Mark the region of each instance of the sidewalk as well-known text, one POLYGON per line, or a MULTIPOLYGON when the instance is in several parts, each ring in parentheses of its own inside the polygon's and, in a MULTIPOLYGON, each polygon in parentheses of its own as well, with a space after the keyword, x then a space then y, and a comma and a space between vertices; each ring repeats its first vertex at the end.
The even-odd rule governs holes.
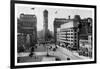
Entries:
POLYGON ((62 60, 67 60, 68 56, 64 54, 57 50, 57 51, 54 52, 52 51, 49 52, 49 55, 54 56, 57 58, 61 59, 62 60))
MULTIPOLYGON (((29 56, 30 52, 28 52, 24 53, 26 52, 17 54, 17 57, 24 57, 29 56)), ((46 52, 34 52, 34 55, 37 56, 44 56, 48 53, 46 52)))
MULTIPOLYGON (((47 53, 47 51, 45 47, 41 45, 42 46, 37 46, 37 48, 35 48, 33 53, 37 56, 41 55, 39 56, 43 55, 46 55, 47 53)), ((23 53, 19 53, 18 52, 17 57, 22 57, 29 56, 30 52, 21 52, 23 53)))
MULTIPOLYGON (((69 58, 69 60, 80 60, 80 59, 90 59, 88 57, 84 57, 84 56, 79 56, 77 52, 71 51, 67 49, 62 47, 63 47, 57 46, 58 48, 56 49, 56 51, 48 50, 48 51, 42 51, 41 53, 40 51, 35 51, 33 57, 31 58, 29 57, 30 52, 23 52, 23 53, 18 53, 18 55, 17 56, 18 58, 21 58, 22 57, 23 59, 28 59, 27 61, 31 61, 31 60, 33 61, 34 60, 35 61, 35 58, 33 58, 33 57, 43 57, 41 58, 41 61, 55 61, 57 57, 59 60, 67 60, 67 58, 69 58), (50 57, 47 57, 47 52, 48 52, 48 53, 50 57), (30 58, 29 60, 28 58, 30 58), (34 59, 32 60, 32 59, 34 59)), ((37 61, 40 61, 40 59, 38 59, 37 61)), ((26 60, 23 60, 26 61, 26 60)), ((38 50, 40 50, 38 49, 38 50)), ((39 47, 40 48, 40 47, 39 47)))
POLYGON ((55 61, 55 57, 43 57, 42 61, 55 61))
POLYGON ((90 59, 88 57, 80 56, 79 57, 78 53, 69 51, 69 50, 59 46, 60 47, 58 47, 60 51, 64 54, 68 56, 72 59, 90 59))

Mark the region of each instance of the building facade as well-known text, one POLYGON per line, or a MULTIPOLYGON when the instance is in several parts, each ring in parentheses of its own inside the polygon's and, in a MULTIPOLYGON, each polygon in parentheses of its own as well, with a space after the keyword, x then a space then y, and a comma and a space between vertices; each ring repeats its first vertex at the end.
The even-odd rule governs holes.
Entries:
POLYGON ((55 18, 54 21, 54 26, 53 24, 54 28, 54 40, 56 44, 57 40, 57 34, 56 36, 57 32, 57 29, 60 28, 61 24, 63 24, 67 22, 68 22, 68 20, 64 18, 55 18))
POLYGON ((60 27, 60 31, 59 32, 57 31, 59 34, 57 34, 57 37, 59 35, 59 39, 56 40, 61 43, 65 43, 66 47, 68 47, 68 46, 72 49, 77 50, 79 47, 79 43, 78 39, 79 41, 78 34, 79 36, 78 32, 79 34, 78 23, 76 24, 73 19, 72 21, 70 21, 61 25, 60 27))
POLYGON ((23 42, 24 40, 24 46, 27 48, 34 45, 37 41, 37 19, 35 15, 27 14, 20 14, 20 16, 17 21, 18 23, 17 30, 18 36, 20 36, 24 37, 23 42))
POLYGON ((80 47, 83 47, 89 49, 87 50, 92 50, 92 18, 84 18, 86 19, 81 19, 80 22, 80 31, 79 35, 80 34, 79 36, 80 40, 79 38, 80 42, 80 47))
POLYGON ((92 18, 89 18, 81 19, 79 15, 75 15, 73 19, 65 19, 65 21, 61 22, 63 21, 59 19, 58 21, 57 18, 54 22, 54 30, 55 42, 59 44, 65 44, 66 47, 71 47, 69 48, 78 50, 79 48, 80 47, 85 44, 86 47, 91 48, 92 48, 92 18))
POLYGON ((80 16, 77 15, 73 18, 75 19, 70 19, 70 17, 69 15, 69 19, 65 19, 63 20, 59 19, 58 21, 57 18, 54 22, 54 32, 55 38, 55 42, 59 44, 65 44, 66 48, 67 47, 69 46, 71 49, 78 50, 79 48, 79 36, 78 38, 79 34, 79 27, 78 29, 79 26, 80 16), (58 32, 57 30, 58 28, 58 32), (57 27, 57 25, 58 25, 58 26, 57 27))

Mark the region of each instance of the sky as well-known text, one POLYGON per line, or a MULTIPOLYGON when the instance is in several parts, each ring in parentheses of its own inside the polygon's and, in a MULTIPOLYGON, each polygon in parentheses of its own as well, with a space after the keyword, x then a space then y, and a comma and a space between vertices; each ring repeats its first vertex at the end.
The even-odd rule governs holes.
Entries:
POLYGON ((34 5, 24 4, 16 4, 15 7, 15 18, 17 19, 21 13, 28 14, 36 15, 37 19, 37 31, 39 31, 43 29, 43 12, 45 9, 48 10, 48 28, 51 32, 52 31, 54 30, 53 25, 55 17, 56 18, 64 18, 68 19, 68 15, 69 16, 72 18, 74 18, 74 15, 80 15, 82 19, 84 18, 91 17, 92 18, 94 14, 93 13, 93 9, 89 8, 81 8, 77 7, 79 8, 75 7, 59 7, 61 6, 57 7, 59 6, 54 6, 40 5, 36 5, 32 4, 34 5), (30 9, 33 8, 35 9, 30 9))

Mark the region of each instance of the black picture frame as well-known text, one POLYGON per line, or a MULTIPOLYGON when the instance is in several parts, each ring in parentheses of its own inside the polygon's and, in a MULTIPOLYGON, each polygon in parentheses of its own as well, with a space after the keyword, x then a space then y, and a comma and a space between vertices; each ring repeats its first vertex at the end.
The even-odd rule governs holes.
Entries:
POLYGON ((10 8, 11 10, 10 15, 11 13, 10 18, 11 16, 10 20, 11 18, 10 22, 11 20, 10 29, 10 45, 11 43, 10 52, 11 56, 10 57, 10 66, 12 69, 15 68, 25 68, 34 67, 38 67, 53 66, 68 65, 72 65, 85 64, 89 64, 96 63, 96 50, 97 52, 96 45, 96 6, 94 5, 88 5, 74 4, 59 3, 42 2, 38 2, 30 1, 14 1, 12 0, 10 4, 10 8), (78 62, 63 63, 58 63, 44 64, 29 65, 24 65, 16 66, 15 63, 15 4, 31 4, 42 5, 57 6, 63 6, 67 7, 65 6, 70 7, 74 7, 89 8, 93 8, 94 10, 94 60, 92 61, 78 62))

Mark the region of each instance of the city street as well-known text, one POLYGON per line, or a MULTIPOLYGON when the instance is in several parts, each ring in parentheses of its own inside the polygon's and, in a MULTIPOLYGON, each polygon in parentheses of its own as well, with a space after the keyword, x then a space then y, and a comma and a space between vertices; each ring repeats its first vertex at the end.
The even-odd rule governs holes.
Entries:
POLYGON ((69 60, 75 60, 86 59, 90 59, 88 57, 80 56, 79 56, 77 52, 73 51, 75 52, 71 51, 68 50, 68 49, 58 46, 57 50, 54 52, 53 51, 49 52, 51 56, 52 55, 53 55, 60 58, 61 60, 65 60, 69 58, 71 59, 69 60))
MULTIPOLYGON (((58 45, 56 51, 53 51, 49 49, 46 48, 49 48, 42 45, 41 46, 37 46, 37 48, 36 48, 33 56, 31 57, 29 57, 30 52, 29 54, 29 52, 23 53, 18 54, 19 62, 35 62, 48 61, 56 61, 56 59, 61 60, 76 60, 85 59, 89 59, 89 58, 81 56, 78 55, 78 53, 70 51, 69 50, 59 46, 58 45), (47 56, 47 52, 48 54, 50 56, 47 56)), ((53 46, 53 45, 52 44, 52 46, 53 46)))

